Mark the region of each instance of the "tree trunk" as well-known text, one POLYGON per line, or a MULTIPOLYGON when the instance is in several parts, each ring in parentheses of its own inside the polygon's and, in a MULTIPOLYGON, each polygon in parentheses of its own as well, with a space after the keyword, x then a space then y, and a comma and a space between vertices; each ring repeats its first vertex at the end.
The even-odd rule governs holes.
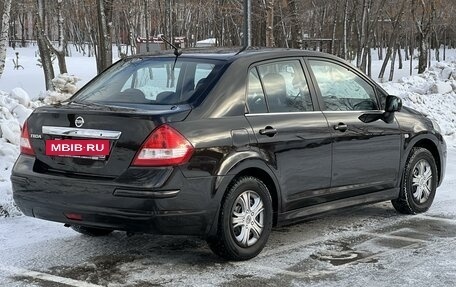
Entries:
POLYGON ((436 61, 440 62, 440 42, 439 40, 437 31, 434 31, 435 39, 436 43, 434 44, 436 45, 435 48, 435 53, 436 61))
POLYGON ((336 5, 335 10, 333 22, 332 32, 331 41, 331 54, 335 55, 335 48, 336 34, 338 15, 339 4, 338 0, 335 5, 336 5))
POLYGON ((291 48, 299 48, 299 43, 298 45, 299 37, 299 25, 298 21, 297 2, 299 0, 289 0, 288 2, 288 6, 290 10, 292 15, 291 18, 291 48))
POLYGON ((149 28, 148 13, 149 15, 148 6, 148 0, 145 0, 144 3, 144 19, 146 43, 146 51, 149 52, 150 52, 149 33, 149 28))
POLYGON ((372 54, 370 51, 368 54, 368 61, 367 65, 368 69, 367 68, 368 74, 368 75, 371 79, 372 77, 372 54))
POLYGON ((418 47, 419 55, 418 72, 419 74, 423 73, 426 69, 428 63, 429 51, 429 43, 430 34, 432 30, 434 24, 435 14, 435 0, 431 0, 427 1, 420 1, 421 9, 421 14, 419 18, 417 14, 417 9, 415 1, 412 2, 412 15, 417 29, 418 35, 418 47))
POLYGON ((41 61, 42 68, 44 73, 45 79, 46 90, 54 90, 52 81, 55 77, 54 70, 51 57, 51 51, 48 46, 46 33, 44 25, 45 25, 45 20, 44 13, 45 9, 44 0, 37 0, 37 5, 38 13, 37 11, 36 29, 37 39, 41 61))
MULTIPOLYGON (((365 49, 365 45, 366 41, 365 42, 366 33, 368 22, 368 1, 370 0, 363 0, 361 22, 361 29, 358 28, 358 33, 359 33, 358 37, 358 41, 357 60, 356 65, 357 67, 361 67, 363 55, 363 50, 365 49)), ((363 72, 365 72, 365 66, 363 70, 363 72)))
POLYGON ((392 48, 394 49, 393 54, 391 60, 390 72, 389 77, 389 81, 392 81, 394 76, 395 62, 397 51, 397 49, 396 48, 392 48))
POLYGON ((348 59, 347 50, 347 34, 348 8, 348 1, 350 0, 345 0, 344 10, 343 29, 343 46, 341 58, 348 59))
POLYGON ((64 35, 64 19, 62 15, 62 4, 63 0, 58 0, 57 3, 57 9, 58 17, 57 15, 58 27, 58 47, 54 46, 50 39, 46 37, 47 43, 47 44, 52 52, 57 56, 59 66, 59 70, 60 74, 64 74, 68 72, 67 69, 66 61, 65 57, 66 49, 66 45, 64 35))
POLYGON ((274 0, 268 0, 266 3, 266 47, 275 47, 274 38, 274 0))
POLYGON ((97 64, 97 70, 98 74, 102 72, 112 64, 112 42, 111 38, 112 16, 112 10, 113 0, 97 0, 98 27, 97 64))
POLYGON ((421 34, 419 34, 418 39, 419 44, 418 47, 419 56, 418 57, 419 61, 418 66, 418 72, 419 74, 423 73, 426 69, 427 68, 428 50, 428 41, 422 38, 425 37, 421 34))
POLYGON ((381 79, 384 77, 385 70, 394 48, 396 44, 399 32, 400 24, 400 22, 404 13, 405 5, 408 1, 404 0, 403 0, 398 13, 395 18, 393 24, 393 29, 392 29, 387 48, 387 50, 378 78, 381 79))
POLYGON ((11 6, 11 0, 5 0, 4 5, 2 20, 0 36, 0 79, 2 75, 5 67, 6 54, 9 39, 8 38, 8 32, 10 16, 11 6))

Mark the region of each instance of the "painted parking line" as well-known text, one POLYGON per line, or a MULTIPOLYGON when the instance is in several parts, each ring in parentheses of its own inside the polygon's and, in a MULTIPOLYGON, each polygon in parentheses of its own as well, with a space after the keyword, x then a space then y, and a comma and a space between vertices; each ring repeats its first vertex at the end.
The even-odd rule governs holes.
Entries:
POLYGON ((103 287, 100 285, 94 284, 83 281, 62 277, 45 273, 34 271, 29 270, 12 266, 0 265, 0 270, 6 273, 14 276, 18 276, 30 278, 45 281, 58 283, 63 284, 70 286, 81 287, 103 287))
POLYGON ((387 239, 398 240, 415 243, 424 243, 428 241, 426 240, 408 237, 401 236, 397 235, 389 234, 382 234, 370 232, 363 232, 362 234, 374 237, 383 238, 387 239))
POLYGON ((254 264, 247 264, 242 262, 234 264, 239 267, 243 267, 247 266, 249 270, 250 269, 254 269, 261 272, 265 274, 270 274, 287 276, 300 279, 310 279, 327 275, 331 275, 335 273, 335 271, 327 270, 313 271, 297 272, 279 268, 270 266, 254 264))
POLYGON ((449 218, 437 216, 424 214, 419 214, 414 216, 414 217, 421 218, 425 219, 438 221, 447 223, 452 224, 456 224, 456 219, 452 218, 449 218))

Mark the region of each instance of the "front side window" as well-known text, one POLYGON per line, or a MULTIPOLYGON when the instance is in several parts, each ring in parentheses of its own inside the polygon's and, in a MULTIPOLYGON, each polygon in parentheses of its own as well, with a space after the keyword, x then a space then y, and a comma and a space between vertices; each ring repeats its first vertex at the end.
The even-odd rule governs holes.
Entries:
POLYGON ((378 108, 375 93, 373 87, 353 72, 346 68, 337 64, 330 62, 315 60, 310 60, 309 62, 322 96, 325 106, 325 110, 330 111, 370 110, 377 110, 378 108))
POLYGON ((197 90, 201 90, 208 86, 209 82, 216 77, 222 66, 221 62, 209 60, 203 60, 179 58, 174 65, 174 58, 133 58, 118 63, 110 68, 81 90, 72 100, 79 102, 110 104, 124 103, 143 104, 170 105, 188 103, 197 90))
MULTIPOLYGON (((268 109, 270 113, 285 112, 295 112, 312 111, 313 107, 307 83, 299 60, 290 60, 259 65, 257 68, 260 81, 265 96, 268 109)), ((257 85, 260 82, 256 81, 257 85)))

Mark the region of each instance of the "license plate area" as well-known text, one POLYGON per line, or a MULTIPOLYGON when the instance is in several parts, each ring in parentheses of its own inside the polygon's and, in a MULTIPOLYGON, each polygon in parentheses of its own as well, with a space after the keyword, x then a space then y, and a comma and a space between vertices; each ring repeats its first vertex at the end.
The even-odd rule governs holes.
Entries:
POLYGON ((98 160, 106 160, 110 153, 111 149, 111 141, 106 139, 67 139, 56 138, 52 139, 47 139, 45 142, 45 155, 53 157, 66 157, 87 159, 98 160))

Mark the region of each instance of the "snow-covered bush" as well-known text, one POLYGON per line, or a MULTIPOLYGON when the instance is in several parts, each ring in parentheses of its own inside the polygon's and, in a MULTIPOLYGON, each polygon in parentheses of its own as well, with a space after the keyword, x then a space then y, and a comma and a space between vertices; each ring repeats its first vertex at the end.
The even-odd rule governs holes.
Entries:
POLYGON ((66 100, 74 94, 78 90, 77 83, 80 79, 73 75, 64 74, 60 74, 55 78, 52 81, 55 91, 47 91, 39 96, 39 101, 47 105, 51 104, 55 104, 66 100))

